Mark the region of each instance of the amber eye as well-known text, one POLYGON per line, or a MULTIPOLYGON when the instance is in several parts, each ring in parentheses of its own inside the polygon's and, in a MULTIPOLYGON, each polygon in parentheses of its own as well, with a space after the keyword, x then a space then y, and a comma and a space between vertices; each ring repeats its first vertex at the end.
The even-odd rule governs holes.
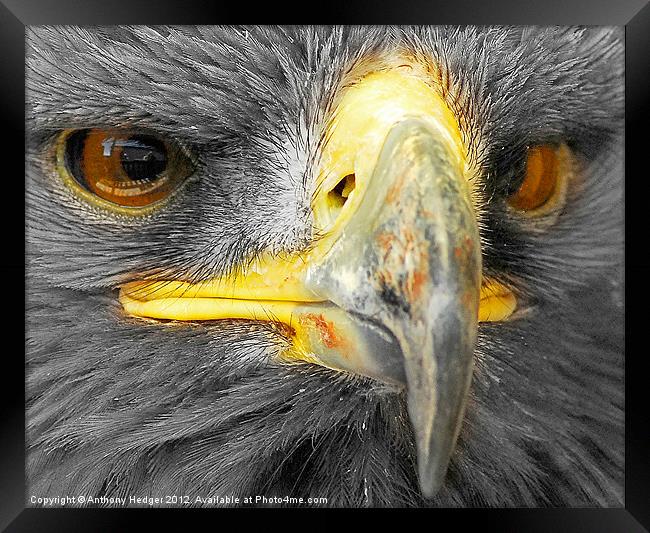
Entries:
POLYGON ((533 146, 528 150, 524 178, 518 189, 508 197, 508 203, 513 209, 531 214, 544 214, 560 207, 564 200, 565 194, 567 177, 570 171, 570 153, 566 145, 553 146, 549 145, 533 146))
POLYGON ((92 129, 75 131, 64 135, 60 149, 59 169, 65 181, 87 200, 107 208, 117 208, 121 212, 135 214, 164 200, 174 193, 193 171, 193 166, 188 156, 179 146, 148 133, 119 130, 92 129))

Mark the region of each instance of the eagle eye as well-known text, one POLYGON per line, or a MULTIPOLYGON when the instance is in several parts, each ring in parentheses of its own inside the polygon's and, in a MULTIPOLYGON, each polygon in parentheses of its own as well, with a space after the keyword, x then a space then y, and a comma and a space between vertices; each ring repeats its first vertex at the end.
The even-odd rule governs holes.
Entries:
POLYGON ((57 152, 59 173, 66 184, 85 200, 92 204, 111 210, 134 215, 151 210, 173 194, 192 173, 194 169, 189 157, 177 144, 151 133, 131 130, 85 129, 62 133, 57 152))
POLYGON ((508 198, 508 204, 515 210, 531 216, 540 216, 556 212, 564 206, 568 179, 572 170, 571 153, 567 145, 541 145, 530 147, 527 153, 524 176, 520 186, 508 198))

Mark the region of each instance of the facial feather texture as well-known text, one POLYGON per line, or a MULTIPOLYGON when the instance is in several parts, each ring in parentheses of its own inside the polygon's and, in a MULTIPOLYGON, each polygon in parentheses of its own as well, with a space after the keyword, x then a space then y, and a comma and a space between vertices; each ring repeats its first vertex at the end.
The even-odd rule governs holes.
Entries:
POLYGON ((623 477, 622 186, 623 38, 619 28, 397 28, 33 27, 27 32, 27 393, 28 493, 42 495, 86 494, 111 496, 183 494, 194 496, 266 494, 327 497, 333 506, 621 505, 623 477), (444 488, 431 502, 421 499, 417 487, 413 441, 403 395, 377 383, 308 365, 283 366, 273 359, 285 340, 272 325, 230 321, 195 324, 158 323, 124 317, 115 295, 119 283, 144 277, 204 279, 236 267, 263 250, 278 252, 308 248, 312 237, 309 204, 315 163, 328 116, 345 85, 389 63, 399 50, 427 67, 432 81, 457 115, 471 159, 486 273, 510 282, 530 308, 515 321, 480 325, 475 368, 467 414, 444 488), (54 169, 52 143, 60 130, 93 127, 145 128, 180 142, 196 157, 197 171, 178 198, 142 220, 119 217, 83 203, 62 185, 54 169), (525 148, 536 143, 565 141, 584 164, 563 212, 554 223, 546 225, 509 212, 504 194, 522 175, 525 148))

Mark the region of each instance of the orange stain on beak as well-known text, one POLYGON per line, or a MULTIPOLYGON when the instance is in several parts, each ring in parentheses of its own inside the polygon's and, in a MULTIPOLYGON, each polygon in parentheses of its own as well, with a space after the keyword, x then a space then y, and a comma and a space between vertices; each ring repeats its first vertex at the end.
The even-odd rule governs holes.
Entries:
POLYGON ((330 349, 335 349, 339 350, 347 347, 347 341, 338 334, 334 323, 324 318, 322 314, 308 313, 301 318, 302 325, 311 325, 316 329, 323 343, 323 345, 330 349))

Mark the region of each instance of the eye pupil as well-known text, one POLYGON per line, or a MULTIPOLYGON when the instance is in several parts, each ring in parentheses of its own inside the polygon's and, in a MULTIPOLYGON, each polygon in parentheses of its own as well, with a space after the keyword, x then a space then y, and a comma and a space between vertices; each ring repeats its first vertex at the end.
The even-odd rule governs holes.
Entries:
POLYGON ((155 138, 148 136, 139 135, 133 136, 121 143, 121 152, 120 157, 121 165, 127 175, 132 179, 136 181, 151 181, 164 171, 167 165, 167 153, 164 144, 155 138))

